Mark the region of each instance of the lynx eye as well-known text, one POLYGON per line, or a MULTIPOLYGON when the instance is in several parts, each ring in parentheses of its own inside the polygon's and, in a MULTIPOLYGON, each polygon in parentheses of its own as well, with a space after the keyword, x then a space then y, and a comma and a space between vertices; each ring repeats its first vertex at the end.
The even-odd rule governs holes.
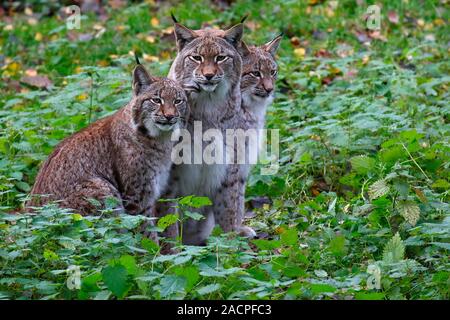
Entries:
POLYGON ((198 55, 192 55, 194 56, 189 56, 190 59, 196 62, 202 62, 203 59, 202 56, 198 55))
POLYGON ((215 57, 217 63, 218 62, 222 62, 228 59, 228 57, 223 55, 219 55, 215 57))
POLYGON ((253 77, 260 78, 261 77, 261 73, 258 71, 254 71, 250 73, 253 77))
POLYGON ((163 101, 159 98, 153 98, 151 99, 152 103, 157 104, 161 104, 162 102, 163 101))
POLYGON ((180 99, 175 99, 174 102, 175 105, 178 105, 182 103, 184 101, 180 99))
POLYGON ((277 73, 277 69, 276 71, 275 69, 271 71, 271 76, 275 76, 277 73))

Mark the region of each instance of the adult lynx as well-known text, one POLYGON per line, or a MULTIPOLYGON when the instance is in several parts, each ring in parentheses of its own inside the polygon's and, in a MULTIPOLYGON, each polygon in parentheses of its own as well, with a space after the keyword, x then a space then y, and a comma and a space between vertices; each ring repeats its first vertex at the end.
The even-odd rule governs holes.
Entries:
MULTIPOLYGON (((194 121, 201 121, 202 133, 210 129, 217 129, 225 138, 225 130, 235 128, 241 103, 240 83, 242 60, 237 50, 239 46, 243 32, 243 24, 238 24, 226 31, 207 29, 193 31, 178 23, 175 23, 175 31, 178 53, 169 73, 169 78, 176 80, 186 88, 191 90, 189 101, 191 112, 187 128, 192 135, 194 128, 194 121)), ((194 164, 195 159, 191 159, 191 164, 181 164, 174 167, 170 178, 169 189, 166 196, 170 198, 194 194, 201 196, 207 196, 214 202, 218 191, 225 179, 227 164, 194 164)), ((183 242, 190 244, 200 244, 209 236, 215 223, 219 223, 224 231, 233 231, 233 223, 229 221, 216 221, 212 208, 204 208, 202 212, 205 218, 200 221, 187 220, 183 230, 183 242)), ((202 154, 206 148, 202 141, 192 141, 192 150, 201 150, 202 154), (195 147, 194 143, 201 144, 195 147)), ((223 146, 222 150, 227 150, 223 141, 219 141, 223 146)), ((160 210, 167 212, 167 208, 160 210)))
MULTIPOLYGON (((268 106, 272 103, 274 96, 274 91, 278 68, 275 59, 275 54, 279 46, 281 39, 281 35, 259 47, 254 46, 248 47, 243 42, 241 50, 243 59, 243 69, 241 82, 242 104, 239 116, 240 121, 238 127, 243 130, 247 130, 254 129, 259 130, 264 128, 266 111, 268 106)), ((247 164, 233 164, 227 168, 226 178, 223 182, 214 203, 214 210, 216 216, 231 217, 235 221, 236 229, 240 234, 249 237, 253 237, 257 234, 250 227, 242 225, 242 222, 245 211, 244 200, 245 202, 245 186, 251 166, 247 164)), ((247 143, 246 152, 256 152, 259 150, 252 150, 247 143)))
POLYGON ((59 144, 41 168, 31 193, 33 197, 28 206, 42 205, 50 201, 59 201, 61 206, 74 209, 83 214, 95 213, 96 208, 89 199, 95 199, 101 202, 106 198, 113 197, 119 200, 118 211, 125 211, 131 214, 142 214, 151 215, 155 201, 159 198, 161 191, 166 185, 172 163, 170 156, 172 146, 171 135, 174 129, 183 126, 187 107, 187 98, 183 89, 173 81, 165 78, 159 79, 150 76, 142 65, 138 65, 133 72, 133 97, 128 104, 111 116, 98 120, 85 129, 67 138, 59 144))

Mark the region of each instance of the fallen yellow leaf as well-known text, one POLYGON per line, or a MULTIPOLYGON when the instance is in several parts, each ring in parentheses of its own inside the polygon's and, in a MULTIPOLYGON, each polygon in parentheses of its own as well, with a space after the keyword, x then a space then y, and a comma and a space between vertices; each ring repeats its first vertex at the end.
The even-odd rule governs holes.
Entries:
POLYGON ((81 94, 76 97, 76 100, 81 101, 86 100, 88 97, 89 96, 85 93, 81 94))
POLYGON ((159 21, 158 18, 154 17, 150 19, 152 20, 150 21, 152 26, 155 27, 157 27, 159 25, 159 21))
POLYGON ((306 52, 305 48, 303 48, 299 47, 301 48, 297 48, 294 50, 294 54, 299 58, 303 58, 305 56, 306 52))
POLYGON ((43 37, 43 35, 39 32, 38 31, 35 35, 35 40, 38 41, 42 41, 43 37))
POLYGON ((439 18, 438 18, 433 21, 436 26, 441 26, 445 25, 445 23, 443 19, 439 18))

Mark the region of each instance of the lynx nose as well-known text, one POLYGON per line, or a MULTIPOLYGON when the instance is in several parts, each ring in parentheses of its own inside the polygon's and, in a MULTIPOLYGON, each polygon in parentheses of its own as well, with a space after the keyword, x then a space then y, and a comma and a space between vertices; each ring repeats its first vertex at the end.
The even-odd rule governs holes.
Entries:
POLYGON ((175 116, 171 114, 169 115, 165 115, 165 118, 169 121, 171 121, 175 116))
POLYGON ((214 77, 214 74, 212 73, 207 73, 209 74, 204 74, 205 78, 209 81, 214 77))
POLYGON ((263 87, 267 93, 268 94, 270 94, 273 90, 274 89, 273 85, 270 80, 264 79, 263 80, 263 87))

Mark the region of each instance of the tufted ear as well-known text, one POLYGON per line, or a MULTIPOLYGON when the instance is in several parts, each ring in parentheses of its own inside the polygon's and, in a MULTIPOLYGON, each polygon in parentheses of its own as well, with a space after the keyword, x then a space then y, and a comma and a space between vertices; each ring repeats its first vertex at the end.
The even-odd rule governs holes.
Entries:
POLYGON ((226 30, 224 36, 225 40, 232 44, 234 47, 238 48, 243 35, 244 27, 243 23, 239 23, 230 28, 231 29, 226 30))
POLYGON ((133 90, 134 95, 138 95, 140 94, 148 88, 155 80, 155 79, 151 77, 143 66, 139 64, 140 65, 137 65, 133 71, 133 80, 132 84, 133 90))
POLYGON ((262 46, 263 49, 268 52, 269 52, 274 58, 277 50, 278 50, 283 34, 282 32, 281 34, 280 34, 272 40, 262 46))
POLYGON ((175 23, 174 25, 174 29, 177 46, 178 51, 181 51, 185 46, 187 44, 196 38, 197 38, 197 34, 192 30, 184 26, 179 23, 175 23))

